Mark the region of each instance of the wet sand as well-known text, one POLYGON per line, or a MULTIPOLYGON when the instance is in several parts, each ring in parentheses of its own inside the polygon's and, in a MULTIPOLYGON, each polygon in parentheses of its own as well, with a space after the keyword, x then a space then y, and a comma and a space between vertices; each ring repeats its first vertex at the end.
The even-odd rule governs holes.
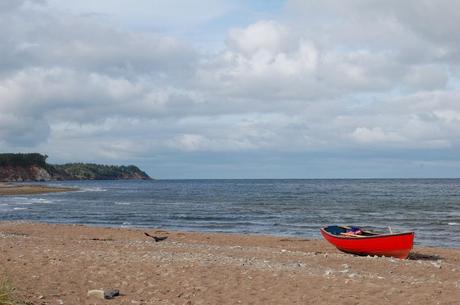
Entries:
POLYGON ((16 291, 15 296, 30 304, 380 304, 458 304, 460 297, 460 249, 415 247, 409 260, 375 257, 360 257, 342 253, 322 240, 309 240, 270 236, 192 233, 145 229, 106 228, 77 225, 59 225, 13 222, 0 222, 0 271, 7 274, 16 291), (102 300, 87 297, 87 290, 118 288, 123 295, 110 300, 102 300), (143 234, 144 231, 156 236, 167 236, 166 240, 157 242, 143 234))
POLYGON ((32 185, 24 184, 10 183, 6 183, 0 182, 0 195, 20 195, 39 194, 43 193, 64 192, 73 191, 77 190, 73 188, 55 187, 52 187, 44 185, 32 185))

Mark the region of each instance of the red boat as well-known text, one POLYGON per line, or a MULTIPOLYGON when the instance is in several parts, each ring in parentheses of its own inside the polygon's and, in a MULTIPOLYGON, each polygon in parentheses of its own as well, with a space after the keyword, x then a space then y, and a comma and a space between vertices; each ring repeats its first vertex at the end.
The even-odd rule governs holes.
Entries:
POLYGON ((344 252, 360 255, 369 255, 386 256, 404 259, 408 257, 411 250, 413 248, 414 232, 396 233, 381 233, 362 230, 360 227, 334 226, 328 226, 321 229, 321 233, 325 239, 335 246, 338 249, 344 252))

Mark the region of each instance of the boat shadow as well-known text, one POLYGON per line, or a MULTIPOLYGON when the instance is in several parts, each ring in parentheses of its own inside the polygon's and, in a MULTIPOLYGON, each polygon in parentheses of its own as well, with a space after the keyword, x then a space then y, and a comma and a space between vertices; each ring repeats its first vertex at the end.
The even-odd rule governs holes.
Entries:
POLYGON ((411 260, 417 260, 434 261, 441 260, 442 258, 441 256, 437 255, 425 254, 417 252, 411 252, 409 255, 408 259, 411 260))

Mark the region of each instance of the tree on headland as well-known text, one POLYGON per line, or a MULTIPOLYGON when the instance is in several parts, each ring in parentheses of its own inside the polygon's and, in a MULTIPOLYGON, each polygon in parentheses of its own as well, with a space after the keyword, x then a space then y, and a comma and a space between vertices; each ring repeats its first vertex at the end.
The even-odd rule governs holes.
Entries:
POLYGON ((49 156, 36 153, 4 153, 0 155, 0 166, 32 166, 34 165, 43 167, 47 166, 46 160, 49 156))

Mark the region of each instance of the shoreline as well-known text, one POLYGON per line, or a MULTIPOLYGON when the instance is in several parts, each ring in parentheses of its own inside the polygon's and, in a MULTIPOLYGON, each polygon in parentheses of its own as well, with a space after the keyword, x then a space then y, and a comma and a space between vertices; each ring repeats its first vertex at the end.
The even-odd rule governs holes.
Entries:
POLYGON ((342 253, 322 240, 260 235, 188 232, 143 228, 123 228, 52 224, 29 222, 0 222, 0 270, 5 272, 16 290, 18 298, 31 304, 102 304, 106 301, 86 297, 87 291, 94 289, 119 289, 122 295, 110 301, 111 304, 349 304, 455 304, 460 297, 460 249, 428 247, 414 247, 410 260, 402 260, 380 257, 361 257, 342 253), (158 243, 146 236, 144 232, 167 239, 158 243))
POLYGON ((75 191, 79 190, 75 188, 63 187, 56 187, 38 184, 37 185, 27 184, 27 182, 24 184, 20 183, 20 184, 13 182, 0 182, 0 196, 23 195, 43 194, 47 193, 68 192, 75 191))

